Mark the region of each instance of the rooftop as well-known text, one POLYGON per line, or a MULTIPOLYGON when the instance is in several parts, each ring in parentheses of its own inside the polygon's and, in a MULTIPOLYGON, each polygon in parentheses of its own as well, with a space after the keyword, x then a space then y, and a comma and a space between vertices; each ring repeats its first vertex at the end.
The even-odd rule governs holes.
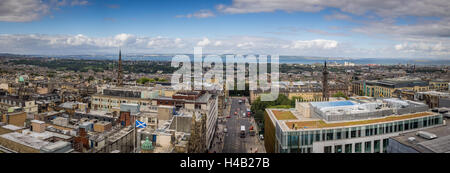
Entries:
POLYGON ((272 111, 275 117, 279 120, 296 120, 297 118, 293 115, 291 111, 284 111, 278 110, 274 110, 272 111))
POLYGON ((330 107, 345 106, 349 106, 354 105, 356 104, 350 101, 335 101, 333 102, 311 102, 311 105, 315 107, 321 108, 326 107, 330 107))
POLYGON ((426 92, 419 92, 416 94, 424 94, 436 96, 445 97, 450 97, 450 93, 446 92, 429 91, 428 91, 426 92))
POLYGON ((342 127, 347 126, 356 126, 360 125, 373 124, 387 122, 402 120, 410 119, 419 117, 423 117, 435 114, 431 112, 422 112, 420 113, 409 114, 403 115, 394 115, 381 118, 377 118, 364 120, 351 121, 339 122, 332 123, 323 121, 324 120, 306 121, 288 121, 283 123, 285 123, 287 128, 292 129, 290 130, 295 129, 292 127, 303 128, 313 129, 322 128, 342 127))
POLYGON ((400 134, 399 136, 394 137, 390 138, 419 152, 426 153, 433 153, 431 152, 440 153, 450 153, 450 126, 447 122, 447 124, 441 126, 425 129, 419 131, 424 131, 430 133, 431 133, 437 136, 437 138, 430 140, 420 137, 416 135, 417 131, 400 134), (413 137, 414 140, 410 141, 413 137))
POLYGON ((9 125, 2 126, 2 128, 7 129, 13 131, 19 130, 25 128, 23 127, 19 127, 14 125, 8 124, 9 125))

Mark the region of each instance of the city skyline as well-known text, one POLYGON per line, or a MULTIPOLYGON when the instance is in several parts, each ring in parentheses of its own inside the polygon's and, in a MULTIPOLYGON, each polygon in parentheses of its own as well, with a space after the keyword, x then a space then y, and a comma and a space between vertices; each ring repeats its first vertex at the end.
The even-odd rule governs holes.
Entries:
POLYGON ((260 1, 254 0, 186 1, 168 1, 160 2, 111 0, 107 1, 83 0, 53 0, 39 1, 35 0, 19 1, 8 0, 0 2, 0 53, 55 55, 88 54, 105 54, 116 53, 120 46, 128 52, 148 54, 157 53, 192 53, 194 47, 203 47, 204 53, 217 54, 273 54, 303 56, 367 58, 420 58, 447 59, 450 53, 449 26, 449 15, 450 1, 413 2, 400 0, 375 2, 347 1, 336 2, 318 1, 260 1))

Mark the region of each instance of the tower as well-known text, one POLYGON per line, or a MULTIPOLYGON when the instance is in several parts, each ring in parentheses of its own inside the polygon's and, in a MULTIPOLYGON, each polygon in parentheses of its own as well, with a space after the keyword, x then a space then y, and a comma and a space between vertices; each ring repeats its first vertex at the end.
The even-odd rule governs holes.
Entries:
POLYGON ((327 64, 325 60, 323 71, 323 91, 322 96, 323 94, 323 100, 324 100, 328 101, 329 99, 328 84, 328 76, 329 72, 327 70, 327 64))
POLYGON ((122 86, 123 82, 122 84, 122 65, 121 54, 121 50, 119 50, 119 55, 118 68, 118 72, 117 83, 118 81, 117 85, 119 86, 122 86))

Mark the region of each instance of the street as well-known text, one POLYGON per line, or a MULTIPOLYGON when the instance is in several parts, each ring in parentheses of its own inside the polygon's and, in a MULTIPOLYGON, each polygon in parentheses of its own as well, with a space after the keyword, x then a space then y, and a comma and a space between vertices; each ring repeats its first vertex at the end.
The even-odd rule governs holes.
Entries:
POLYGON ((222 153, 248 153, 255 152, 256 149, 259 152, 264 152, 263 144, 259 141, 257 131, 255 136, 249 136, 249 127, 252 126, 252 118, 247 117, 247 108, 245 102, 239 103, 240 98, 231 98, 230 118, 226 118, 227 120, 225 124, 228 132, 223 134, 225 135, 224 139, 224 143, 222 153), (245 138, 241 138, 240 134, 241 126, 244 125, 246 130, 245 134, 245 138), (237 112, 237 115, 234 113, 237 112))

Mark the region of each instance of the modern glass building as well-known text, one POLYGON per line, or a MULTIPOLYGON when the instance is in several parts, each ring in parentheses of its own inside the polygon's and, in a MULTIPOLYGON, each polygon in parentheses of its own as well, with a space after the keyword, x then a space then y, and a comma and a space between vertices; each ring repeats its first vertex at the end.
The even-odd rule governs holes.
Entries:
MULTIPOLYGON (((392 110, 393 114, 387 116, 383 115, 375 117, 347 119, 343 121, 330 121, 325 119, 323 115, 316 115, 317 112, 311 111, 320 107, 330 107, 343 106, 339 109, 355 109, 350 106, 357 106, 362 104, 355 102, 351 104, 350 101, 339 103, 301 103, 309 106, 304 106, 297 105, 295 109, 266 109, 265 122, 265 146, 267 152, 284 153, 385 153, 387 149, 389 137, 396 136, 402 133, 442 125, 444 123, 442 115, 422 109, 411 109, 420 111, 422 112, 400 111, 396 111, 396 109, 405 109, 405 107, 401 108, 396 108, 379 100, 377 101, 385 105, 373 111, 386 110, 392 110), (303 109, 311 109, 306 111, 303 109), (399 115, 398 113, 405 113, 399 115)), ((349 111, 344 114, 339 114, 339 116, 349 116, 354 117, 356 113, 362 114, 357 111, 355 112, 349 111)))

